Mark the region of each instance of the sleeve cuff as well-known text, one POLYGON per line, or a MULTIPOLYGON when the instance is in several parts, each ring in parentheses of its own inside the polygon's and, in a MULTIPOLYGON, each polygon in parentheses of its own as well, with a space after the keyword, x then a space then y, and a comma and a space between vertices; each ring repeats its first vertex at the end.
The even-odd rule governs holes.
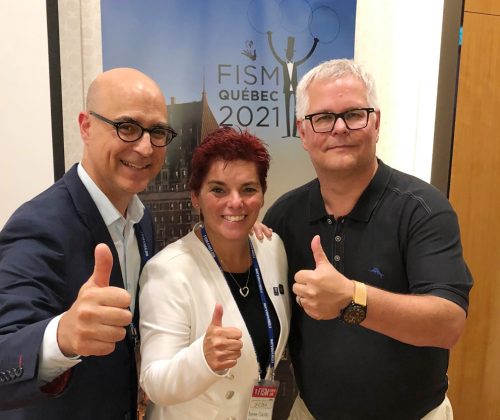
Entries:
POLYGON ((67 357, 62 353, 57 342, 57 330, 62 314, 61 314, 50 321, 45 330, 39 353, 39 358, 38 379, 45 383, 50 383, 56 378, 79 363, 81 362, 81 356, 67 357))

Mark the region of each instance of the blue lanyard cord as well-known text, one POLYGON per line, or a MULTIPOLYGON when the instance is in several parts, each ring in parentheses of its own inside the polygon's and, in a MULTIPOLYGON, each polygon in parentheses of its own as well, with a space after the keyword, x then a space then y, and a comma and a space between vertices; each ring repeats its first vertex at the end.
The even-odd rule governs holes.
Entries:
MULTIPOLYGON (((252 261, 252 265, 257 281, 260 299, 264 309, 264 313, 266 320, 270 351, 270 363, 272 380, 274 380, 275 354, 275 341, 273 327, 272 325, 267 296, 264 287, 262 276, 253 246, 249 238, 248 240, 252 261)), ((222 273, 224 272, 221 264, 215 252, 204 227, 201 227, 201 233, 204 243, 214 259, 222 273)), ((259 381, 262 381, 262 372, 259 367, 259 381)))
MULTIPOLYGON (((139 275, 144 265, 151 257, 144 232, 141 226, 138 223, 134 225, 135 233, 139 233, 140 241, 138 237, 138 246, 141 259, 141 267, 139 275)), ((134 348, 138 349, 139 345, 139 336, 136 325, 133 322, 137 322, 137 318, 134 317, 132 321, 126 329, 126 333, 130 341, 134 344, 134 348)), ((135 298, 136 304, 135 306, 136 310, 134 315, 139 313, 137 311, 138 305, 139 291, 137 288, 135 298)))
POLYGON ((266 293, 264 287, 263 281, 260 269, 252 243, 249 238, 249 243, 252 259, 252 263, 255 273, 259 290, 260 298, 263 306, 266 319, 267 328, 269 340, 270 352, 270 358, 271 376, 274 381, 275 354, 275 342, 274 333, 272 325, 268 302, 266 293))
POLYGON ((150 253, 148 249, 147 242, 142 228, 138 223, 137 225, 137 229, 139 232, 140 237, 139 250, 140 251, 143 262, 144 263, 146 263, 151 257, 150 253))
POLYGON ((219 260, 215 252, 206 232, 205 228, 202 225, 201 230, 202 237, 207 248, 211 254, 218 266, 221 271, 223 273, 223 269, 219 260))

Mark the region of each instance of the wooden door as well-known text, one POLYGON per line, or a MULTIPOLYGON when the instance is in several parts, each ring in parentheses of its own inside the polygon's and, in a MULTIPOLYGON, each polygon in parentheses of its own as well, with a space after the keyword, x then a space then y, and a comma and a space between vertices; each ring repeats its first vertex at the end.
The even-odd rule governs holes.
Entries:
POLYGON ((473 13, 487 14, 496 15, 500 15, 500 1, 496 0, 466 0, 464 9, 466 12, 473 13))
POLYGON ((475 283, 470 296, 470 306, 465 333, 451 353, 451 359, 449 372, 450 384, 449 394, 457 420, 500 420, 500 2, 496 0, 475 0, 466 3, 463 30, 463 41, 460 64, 458 93, 450 188, 450 199, 459 217, 465 257, 474 277, 475 283))

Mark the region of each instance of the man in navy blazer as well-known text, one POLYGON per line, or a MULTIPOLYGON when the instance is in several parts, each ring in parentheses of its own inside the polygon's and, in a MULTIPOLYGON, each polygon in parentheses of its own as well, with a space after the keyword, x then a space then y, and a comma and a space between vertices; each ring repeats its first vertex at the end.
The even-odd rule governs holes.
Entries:
POLYGON ((22 206, 14 213, 0 233, 0 418, 5 420, 24 419, 82 419, 103 420, 136 418, 137 384, 133 322, 139 316, 136 307, 137 283, 140 270, 153 251, 153 225, 151 217, 136 195, 156 176, 165 160, 166 146, 176 134, 167 124, 167 110, 164 97, 156 82, 135 69, 113 69, 98 76, 88 90, 86 112, 81 112, 78 119, 84 147, 82 160, 50 188, 22 206))

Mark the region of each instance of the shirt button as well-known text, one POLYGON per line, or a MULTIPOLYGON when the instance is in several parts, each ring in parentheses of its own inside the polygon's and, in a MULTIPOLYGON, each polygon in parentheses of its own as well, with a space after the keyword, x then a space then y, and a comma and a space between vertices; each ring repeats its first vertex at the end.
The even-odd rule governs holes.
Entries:
POLYGON ((330 226, 332 224, 332 220, 329 218, 328 217, 327 222, 330 226))
POLYGON ((229 372, 226 376, 227 379, 230 380, 234 380, 234 374, 230 373, 229 372))
POLYGON ((341 257, 339 255, 335 255, 334 258, 335 261, 340 261, 341 257))
POLYGON ((339 235, 335 236, 335 240, 336 242, 340 242, 341 240, 341 236, 337 236, 339 235))
POLYGON ((230 399, 234 396, 234 391, 227 391, 225 395, 225 398, 229 400, 230 399))

